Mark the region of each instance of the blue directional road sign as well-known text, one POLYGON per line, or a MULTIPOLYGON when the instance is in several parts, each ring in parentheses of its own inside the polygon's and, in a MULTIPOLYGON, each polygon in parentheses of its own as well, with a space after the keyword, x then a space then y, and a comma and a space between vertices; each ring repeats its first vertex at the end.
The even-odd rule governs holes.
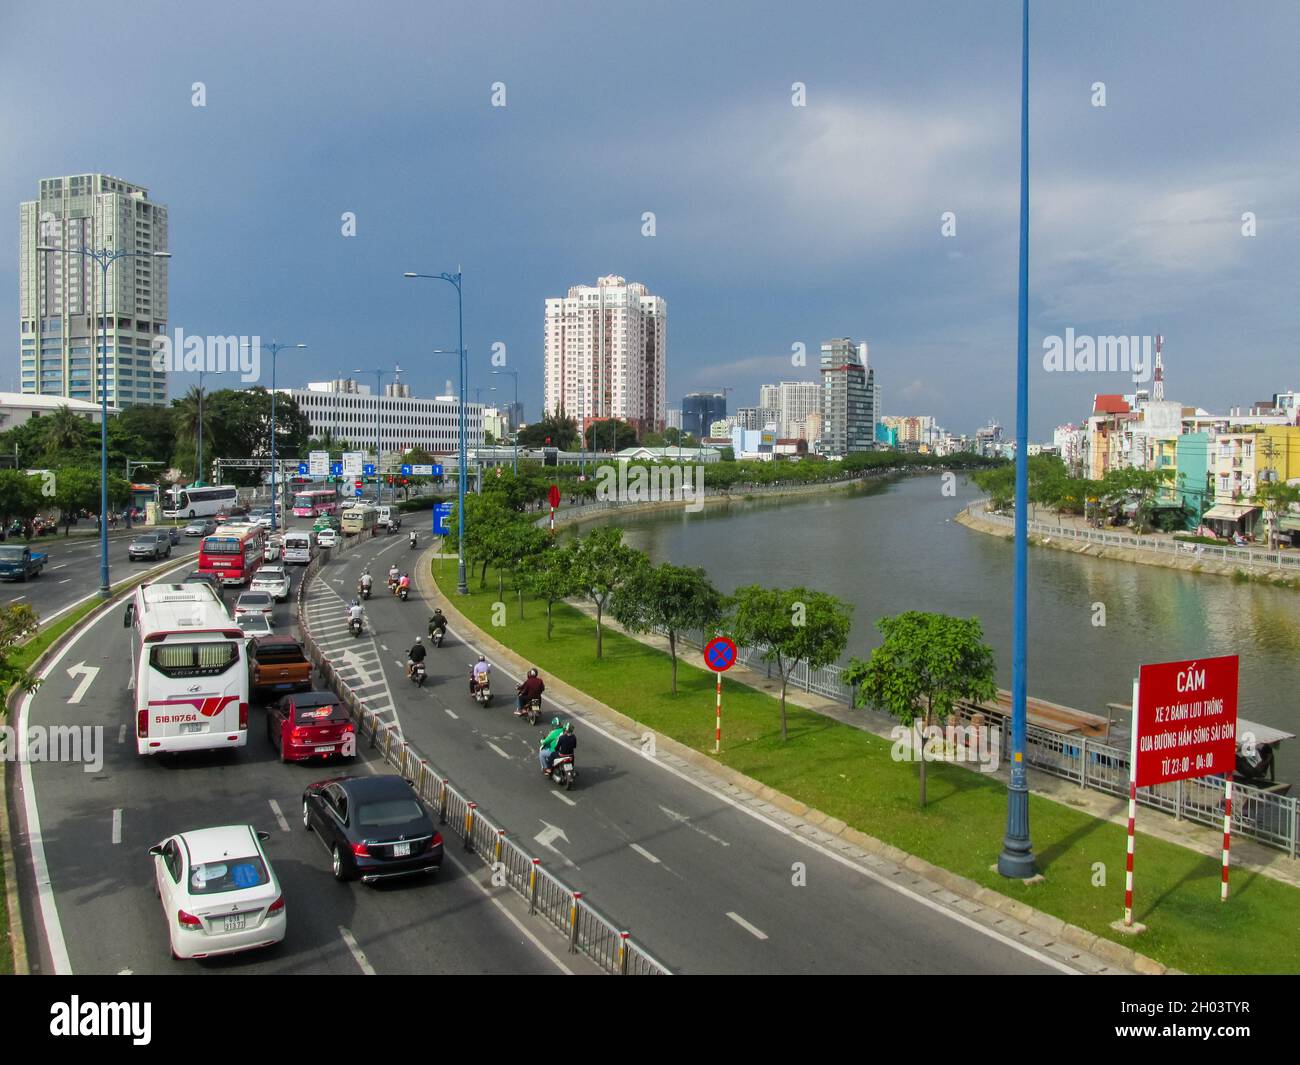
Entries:
POLYGON ((440 464, 432 464, 430 467, 430 472, 431 476, 440 478, 443 477, 443 466, 440 464))
POLYGON ((400 468, 401 475, 408 477, 412 475, 412 466, 408 464, 403 464, 400 468))
POLYGON ((308 475, 309 471, 309 465, 306 463, 299 463, 297 469, 298 475, 308 475))
POLYGON ((367 463, 363 465, 363 476, 371 476, 375 475, 376 469, 375 465, 367 463))
POLYGON ((445 536, 450 535, 450 516, 452 507, 451 503, 436 503, 433 508, 433 530, 436 535, 445 536))
POLYGON ((342 462, 332 462, 330 466, 330 474, 333 476, 341 476, 343 471, 343 466, 342 462))
POLYGON ((364 495, 364 490, 360 488, 354 488, 354 497, 360 498, 364 495))

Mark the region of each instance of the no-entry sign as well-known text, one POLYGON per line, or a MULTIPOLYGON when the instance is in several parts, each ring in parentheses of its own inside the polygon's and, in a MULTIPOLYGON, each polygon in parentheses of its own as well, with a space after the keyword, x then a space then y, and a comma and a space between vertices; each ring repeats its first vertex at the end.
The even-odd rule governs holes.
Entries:
POLYGON ((1136 785, 1142 787, 1209 775, 1231 775, 1235 766, 1239 657, 1225 656, 1215 658, 1141 666, 1139 677, 1136 723, 1136 785))

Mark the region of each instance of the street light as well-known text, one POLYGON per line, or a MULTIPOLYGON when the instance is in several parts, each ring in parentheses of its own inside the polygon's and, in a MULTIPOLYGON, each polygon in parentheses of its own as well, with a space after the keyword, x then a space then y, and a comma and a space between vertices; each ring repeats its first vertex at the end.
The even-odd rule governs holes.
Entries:
MULTIPOLYGON (((491 370, 492 375, 509 375, 513 377, 514 381, 514 405, 512 409, 512 417, 513 411, 518 409, 518 371, 510 370, 491 370)), ((516 476, 518 472, 517 461, 518 454, 517 443, 517 431, 512 432, 513 440, 513 471, 516 476)), ((512 424, 512 430, 516 429, 512 424)))
POLYGON ((462 274, 459 268, 456 273, 424 274, 413 272, 404 273, 405 278, 442 280, 454 286, 457 293, 458 324, 459 392, 460 402, 459 425, 458 527, 458 576, 457 593, 463 595, 468 594, 464 547, 465 533, 465 482, 467 475, 466 446, 466 384, 467 370, 463 331, 463 311, 462 274))
POLYGON ((164 251, 145 252, 115 251, 110 248, 93 249, 63 249, 50 245, 38 245, 36 250, 45 253, 62 252, 80 255, 93 261, 101 267, 104 305, 100 318, 102 340, 100 388, 101 394, 101 490, 100 523, 101 575, 100 596, 106 599, 110 597, 110 579, 108 555, 107 444, 108 405, 107 400, 107 333, 108 275, 110 266, 121 258, 132 257, 170 258, 172 253, 164 251))
POLYGON ((376 397, 376 460, 375 468, 377 491, 377 501, 382 504, 382 492, 383 484, 381 468, 381 452, 382 374, 387 373, 398 375, 402 372, 400 366, 396 366, 393 371, 378 369, 365 370, 361 369, 354 369, 353 373, 357 374, 366 373, 375 373, 377 378, 376 397))
POLYGON ((198 397, 198 423, 196 469, 196 486, 201 487, 205 484, 203 458, 203 400, 204 396, 203 379, 204 375, 222 375, 227 371, 209 371, 201 368, 197 371, 199 376, 198 397))
MULTIPOLYGON (((272 464, 272 498, 271 502, 272 520, 272 532, 276 532, 278 520, 278 508, 277 497, 278 475, 276 426, 276 358, 281 351, 290 348, 301 349, 306 347, 306 343, 288 344, 279 344, 274 339, 269 346, 272 362, 271 454, 272 464)), ((247 340, 241 342, 242 347, 250 347, 247 340)))

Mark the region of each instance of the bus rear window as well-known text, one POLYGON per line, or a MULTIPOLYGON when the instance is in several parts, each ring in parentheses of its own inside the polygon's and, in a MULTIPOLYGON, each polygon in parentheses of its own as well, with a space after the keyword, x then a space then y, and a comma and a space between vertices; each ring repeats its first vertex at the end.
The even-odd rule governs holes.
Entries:
POLYGON ((231 642, 208 642, 191 644, 166 644, 155 646, 150 651, 150 666, 165 676, 173 678, 211 676, 225 672, 239 660, 239 645, 231 642))
POLYGON ((240 554, 242 550, 240 541, 232 539, 214 539, 210 538, 204 541, 203 548, 204 553, 210 555, 240 554))

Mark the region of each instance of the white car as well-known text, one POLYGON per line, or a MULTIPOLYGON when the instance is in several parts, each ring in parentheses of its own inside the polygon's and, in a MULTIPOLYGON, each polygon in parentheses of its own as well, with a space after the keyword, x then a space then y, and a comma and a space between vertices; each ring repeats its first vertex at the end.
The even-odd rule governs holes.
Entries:
POLYGON ((245 637, 249 639, 274 634, 270 615, 259 613, 244 613, 234 620, 245 637))
POLYGON ((250 515, 253 521, 261 527, 270 528, 274 522, 270 511, 258 512, 255 516, 250 515))
POLYGON ((283 940, 287 925, 285 901, 280 884, 262 847, 270 834, 256 831, 249 825, 233 825, 178 833, 149 849, 154 859, 156 889, 163 908, 173 958, 196 959, 273 945, 283 940))
POLYGON ((264 547, 264 551, 263 555, 264 561, 277 561, 281 559, 282 555, 282 538, 278 537, 268 537, 264 547))
POLYGON ((242 615, 259 613, 267 615, 269 619, 274 607, 274 602, 270 594, 264 591, 254 591, 250 590, 240 595, 236 603, 233 617, 237 623, 242 615))
POLYGON ((250 591, 259 591, 268 593, 278 602, 285 602, 289 599, 291 588, 291 579, 282 565, 262 566, 253 577, 250 587, 250 591))
POLYGON ((338 533, 332 529, 323 529, 317 535, 317 546, 321 548, 334 548, 338 546, 338 533))

